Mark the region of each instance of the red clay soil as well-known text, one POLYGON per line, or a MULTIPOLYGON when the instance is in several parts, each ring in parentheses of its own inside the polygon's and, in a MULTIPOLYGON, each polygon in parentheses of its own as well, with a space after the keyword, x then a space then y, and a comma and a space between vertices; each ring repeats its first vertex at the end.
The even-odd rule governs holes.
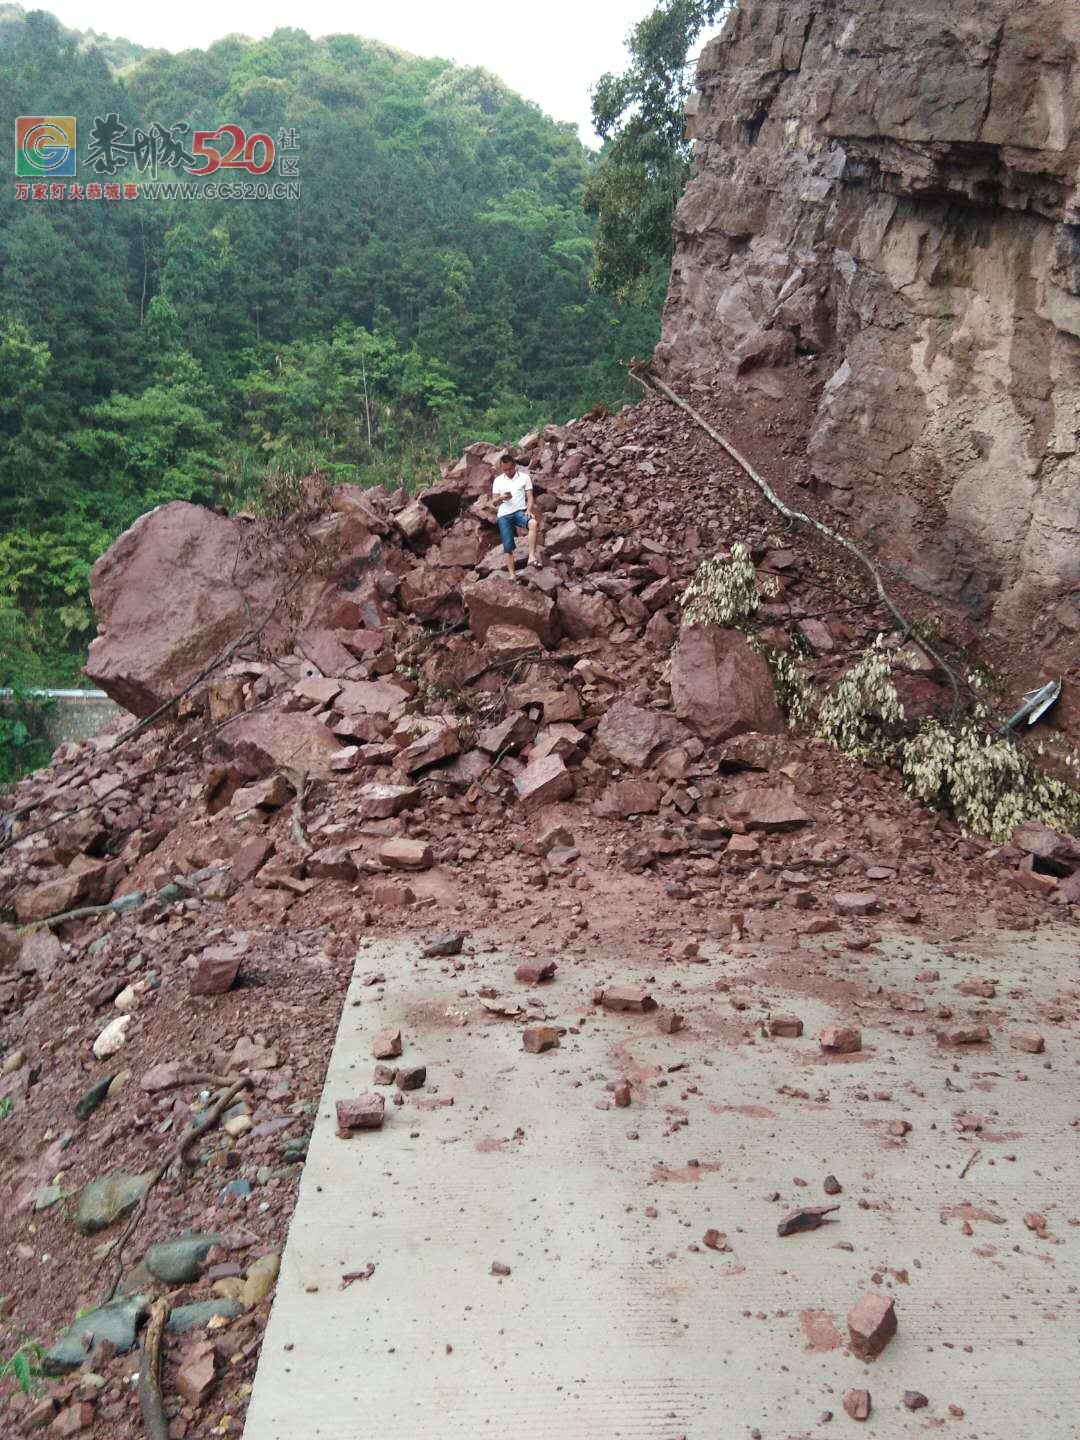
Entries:
MULTIPOLYGON (((137 1273, 131 1283, 178 1306, 240 1278, 255 1258, 282 1247, 303 1165, 297 1149, 311 1126, 346 984, 364 936, 474 934, 553 959, 586 946, 620 971, 651 972, 678 941, 717 939, 811 992, 826 982, 799 941, 822 932, 854 956, 872 946, 880 926, 955 941, 989 918, 1018 930, 1074 919, 1071 864, 962 838, 953 823, 907 800, 894 775, 848 762, 818 742, 786 733, 700 742, 683 726, 637 765, 613 757, 596 731, 616 701, 672 717, 667 669, 678 618, 674 596, 701 557, 743 539, 784 591, 761 619, 781 638, 815 617, 823 624, 806 668, 826 678, 887 623, 868 603, 866 582, 821 545, 781 531, 775 516, 709 440, 663 402, 650 400, 631 411, 544 433, 530 445, 534 478, 545 486, 549 533, 572 517, 582 533, 531 582, 607 603, 597 634, 559 641, 539 659, 479 672, 454 691, 429 683, 449 654, 483 655, 467 620, 427 625, 392 603, 386 634, 411 688, 408 733, 389 723, 390 752, 367 740, 342 770, 317 775, 300 812, 288 789, 251 808, 222 802, 238 783, 255 780, 206 728, 207 686, 171 721, 110 752, 107 736, 59 751, 50 769, 24 781, 3 802, 13 842, 0 859, 0 904, 13 922, 65 895, 63 907, 175 887, 131 912, 66 921, 34 935, 0 928, 0 1045, 10 1112, 0 1123, 0 1244, 5 1261, 0 1312, 0 1355, 54 1336, 109 1288, 101 1253, 126 1223, 83 1237, 73 1225, 80 1186, 114 1170, 151 1170, 218 1086, 183 1077, 252 1074, 249 1131, 234 1138, 215 1125, 153 1191, 122 1256, 129 1275, 150 1243, 200 1229, 223 1237, 194 1282, 173 1288, 137 1273), (460 753, 404 780, 394 760, 425 711, 460 721, 460 753), (517 798, 531 750, 557 738, 570 783, 532 805, 517 798), (205 950, 224 944, 243 951, 237 982, 223 994, 192 995, 192 973, 205 950), (418 785, 421 804, 389 819, 364 818, 364 787, 386 782, 418 785), (522 747, 499 758, 475 749, 477 733, 516 711, 522 718, 522 747), (91 1052, 125 985, 131 1019, 124 1045, 109 1059, 91 1052), (425 868, 405 873, 383 859, 388 839, 415 840, 425 868), (84 1122, 73 1108, 95 1081, 127 1075, 84 1122), (85 816, 33 833, 73 803, 96 802, 85 816), (782 829, 772 823, 778 798, 790 808, 782 829)), ((176 1440, 240 1434, 270 1298, 231 1321, 165 1343, 164 1390, 176 1440), (216 1381, 202 1398, 179 1372, 201 1345, 215 1356, 216 1381)), ((139 1354, 111 1355, 108 1347, 90 1352, 81 1369, 24 1400, 8 1382, 4 1435, 62 1410, 61 1432, 125 1440, 144 1434, 133 1378, 139 1354)), ((230 661, 248 704, 298 718, 296 657, 257 654, 230 661)), ((781 427, 754 433, 754 406, 743 397, 735 437, 772 476, 797 458, 781 427)), ((476 520, 465 516, 419 543, 394 540, 410 568, 427 567, 431 543, 476 520)), ((939 677, 908 678, 926 706, 949 702, 939 677)), ((716 1049, 739 1042, 746 1030, 736 995, 716 1049)), ((371 503, 392 518, 409 498, 373 493, 371 503)), ((730 425, 735 406, 718 405, 715 418, 730 425)), ((919 614, 918 596, 896 596, 919 614)))

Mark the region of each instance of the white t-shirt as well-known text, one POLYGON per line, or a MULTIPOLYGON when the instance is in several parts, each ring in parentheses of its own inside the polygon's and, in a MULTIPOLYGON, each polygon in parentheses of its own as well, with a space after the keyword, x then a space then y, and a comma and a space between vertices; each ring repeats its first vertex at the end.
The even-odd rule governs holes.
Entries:
POLYGON ((526 509, 526 495, 533 490, 530 471, 518 468, 514 475, 508 477, 501 471, 494 477, 492 493, 493 499, 503 496, 508 497, 499 505, 497 513, 500 516, 513 514, 526 509))

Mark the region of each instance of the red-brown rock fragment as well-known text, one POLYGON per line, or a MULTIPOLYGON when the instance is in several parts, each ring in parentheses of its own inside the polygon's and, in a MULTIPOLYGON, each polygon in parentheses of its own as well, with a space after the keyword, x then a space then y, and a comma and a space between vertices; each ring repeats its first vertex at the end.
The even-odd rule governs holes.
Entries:
POLYGON ((336 1103, 337 1133, 339 1137, 346 1138, 352 1131, 378 1129, 383 1125, 385 1109, 384 1097, 379 1094, 370 1093, 351 1100, 341 1100, 336 1103))
POLYGON ((824 1222, 826 1217, 840 1208, 837 1204, 832 1206, 816 1206, 799 1208, 785 1215, 777 1226, 777 1235, 782 1237, 819 1228, 824 1222))
POLYGON ((773 1037, 788 1038, 800 1038, 804 1031, 804 1023, 800 1018, 790 1015, 770 1015, 768 1023, 768 1031, 773 1037))
POLYGON ((525 961, 515 969, 515 977, 518 982, 531 985, 553 980, 558 966, 554 960, 547 961, 525 961))
POLYGON ((836 1024, 826 1026, 819 1034, 819 1043, 823 1051, 844 1054, 859 1052, 862 1047, 860 1031, 855 1027, 836 1024))
POLYGON ((869 1418, 872 1406, 870 1392, 864 1389, 851 1389, 843 1396, 843 1405, 846 1412, 853 1420, 864 1421, 869 1418))
POLYGON ((526 1028, 523 1032, 523 1047, 526 1052, 532 1054, 539 1054, 559 1046, 559 1035, 557 1030, 548 1026, 534 1026, 526 1028))
POLYGON ((603 1008, 613 1011, 647 1012, 656 1008, 656 1002, 644 988, 631 986, 613 986, 604 988, 597 1003, 601 1004, 603 1008))
POLYGON ((860 1298, 847 1317, 850 1347, 853 1354, 863 1360, 873 1359, 882 1352, 897 1331, 897 1320, 895 1312, 895 1302, 888 1296, 878 1293, 867 1293, 860 1298))
POLYGON ((375 1059, 384 1060, 399 1057, 402 1053, 402 1039, 400 1030, 391 1030, 387 1029, 377 1033, 372 1042, 372 1054, 375 1059))

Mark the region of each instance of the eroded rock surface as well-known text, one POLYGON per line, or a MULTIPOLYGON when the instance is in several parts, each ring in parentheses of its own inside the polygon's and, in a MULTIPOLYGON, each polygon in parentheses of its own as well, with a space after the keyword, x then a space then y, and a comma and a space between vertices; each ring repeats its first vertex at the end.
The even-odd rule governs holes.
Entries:
POLYGON ((673 377, 775 370, 778 385, 802 386, 809 416, 808 466, 802 475, 847 527, 870 539, 880 555, 923 589, 1015 615, 1035 592, 1076 583, 1080 454, 1080 9, 1070 0, 784 0, 744 0, 721 34, 704 49, 688 116, 689 133, 697 140, 698 168, 677 213, 677 246, 658 360, 673 377))

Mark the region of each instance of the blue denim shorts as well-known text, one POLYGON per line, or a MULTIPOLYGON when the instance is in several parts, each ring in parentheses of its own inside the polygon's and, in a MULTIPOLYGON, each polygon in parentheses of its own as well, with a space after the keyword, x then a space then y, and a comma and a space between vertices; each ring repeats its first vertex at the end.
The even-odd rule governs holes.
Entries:
POLYGON ((524 511, 518 511, 510 514, 498 516, 497 519, 502 546, 505 553, 512 554, 515 548, 516 536, 516 531, 528 529, 528 514, 524 511))

